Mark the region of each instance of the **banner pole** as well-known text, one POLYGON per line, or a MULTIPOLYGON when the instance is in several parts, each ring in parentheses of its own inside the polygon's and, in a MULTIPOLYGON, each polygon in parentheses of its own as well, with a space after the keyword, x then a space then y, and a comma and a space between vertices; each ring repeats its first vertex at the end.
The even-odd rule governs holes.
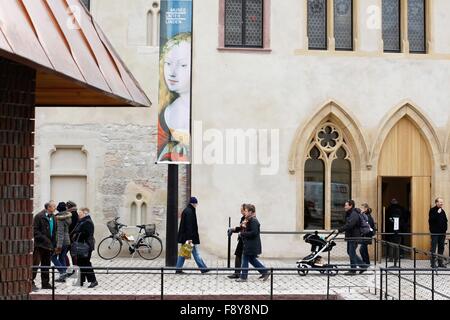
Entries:
POLYGON ((178 231, 177 229, 178 225, 178 165, 174 164, 169 164, 168 167, 167 200, 167 211, 166 234, 166 259, 165 257, 167 267, 172 267, 176 266, 177 259, 178 253, 177 235, 178 231))

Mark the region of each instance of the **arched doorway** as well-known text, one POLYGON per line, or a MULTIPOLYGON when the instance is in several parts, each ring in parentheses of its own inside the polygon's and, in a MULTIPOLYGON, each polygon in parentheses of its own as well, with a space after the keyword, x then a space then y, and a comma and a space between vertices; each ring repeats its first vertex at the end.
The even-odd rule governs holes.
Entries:
MULTIPOLYGON (((400 231, 416 233, 429 233, 428 222, 428 213, 431 201, 431 182, 433 163, 428 143, 414 123, 406 116, 399 120, 395 126, 391 129, 384 142, 380 154, 378 166, 378 174, 379 210, 380 227, 384 229, 386 225, 384 213, 390 202, 394 198, 410 213, 408 222, 404 223, 400 231)), ((412 246, 422 250, 430 250, 430 236, 414 236, 412 237, 403 237, 403 244, 412 246)))

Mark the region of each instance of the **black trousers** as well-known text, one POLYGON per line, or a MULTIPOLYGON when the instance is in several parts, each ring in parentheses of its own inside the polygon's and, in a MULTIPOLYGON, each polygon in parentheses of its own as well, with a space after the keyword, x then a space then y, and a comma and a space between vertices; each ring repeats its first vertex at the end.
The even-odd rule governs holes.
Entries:
MULTIPOLYGON (((394 261, 394 265, 397 265, 398 260, 400 257, 400 250, 398 246, 387 244, 387 256, 394 261)), ((388 235, 388 236, 386 240, 394 244, 401 244, 402 240, 402 236, 397 234, 393 234, 395 235, 388 235)))
MULTIPOLYGON (((431 251, 432 253, 436 253, 436 248, 439 255, 443 255, 445 246, 445 235, 431 235, 431 251)), ((431 255, 431 266, 434 267, 435 265, 436 257, 433 255, 431 255)), ((438 262, 439 266, 443 265, 443 262, 441 258, 438 258, 438 262)))
POLYGON ((80 268, 81 278, 81 283, 83 283, 87 280, 89 282, 94 282, 96 281, 96 277, 93 269, 92 268, 91 258, 92 252, 91 252, 87 258, 83 258, 79 257, 77 259, 77 264, 80 268))
MULTIPOLYGON (((42 248, 35 247, 33 253, 33 266, 51 267, 50 266, 52 252, 49 250, 42 248)), ((50 283, 49 273, 49 269, 42 269, 41 267, 41 281, 42 285, 46 285, 50 283)), ((33 282, 36 278, 37 274, 37 268, 35 271, 33 268, 33 282)))
MULTIPOLYGON (((240 238, 239 240, 235 251, 235 268, 241 268, 242 264, 243 246, 243 242, 240 238)), ((240 270, 235 269, 234 273, 237 275, 240 275, 240 270)))

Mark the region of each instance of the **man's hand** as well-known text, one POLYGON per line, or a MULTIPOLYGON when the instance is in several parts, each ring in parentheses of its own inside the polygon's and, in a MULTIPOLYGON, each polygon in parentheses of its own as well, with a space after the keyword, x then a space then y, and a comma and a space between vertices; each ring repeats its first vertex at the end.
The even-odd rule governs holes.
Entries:
POLYGON ((229 237, 230 237, 234 231, 234 229, 233 228, 229 228, 227 231, 228 238, 229 237))

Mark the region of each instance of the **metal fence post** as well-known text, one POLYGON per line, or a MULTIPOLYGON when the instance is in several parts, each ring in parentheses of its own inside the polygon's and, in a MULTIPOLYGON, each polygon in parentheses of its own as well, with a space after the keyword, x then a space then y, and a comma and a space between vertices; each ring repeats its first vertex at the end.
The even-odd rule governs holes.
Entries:
POLYGON ((161 300, 164 300, 164 268, 161 268, 161 300))
POLYGON ((380 300, 383 300, 383 268, 380 268, 380 300))
POLYGON ((413 282, 414 286, 413 291, 414 300, 416 300, 416 252, 417 254, 416 248, 413 248, 414 262, 413 260, 414 269, 413 282))
POLYGON ((274 278, 273 280, 274 276, 273 269, 272 267, 270 272, 271 272, 270 278, 271 276, 270 292, 270 300, 273 300, 273 288, 274 278))
POLYGON ((52 266, 52 300, 55 300, 55 268, 56 267, 52 266))
MULTIPOLYGON (((227 261, 227 268, 230 268, 231 266, 231 234, 228 233, 228 244, 227 261)), ((229 228, 231 228, 231 217, 229 217, 229 228)))
POLYGON ((385 282, 386 284, 385 294, 385 298, 387 301, 388 297, 388 269, 387 268, 385 272, 386 272, 385 282))
POLYGON ((384 243, 385 247, 385 268, 389 267, 388 266, 389 253, 390 249, 389 251, 389 245, 386 241, 386 243, 384 243))
POLYGON ((374 244, 374 265, 376 268, 378 256, 378 240, 375 238, 373 238, 374 244))
POLYGON ((330 277, 331 269, 327 269, 327 300, 329 300, 330 290, 330 277))
POLYGON ((434 277, 435 279, 434 274, 435 271, 433 267, 432 272, 432 300, 434 300, 435 286, 434 277))

